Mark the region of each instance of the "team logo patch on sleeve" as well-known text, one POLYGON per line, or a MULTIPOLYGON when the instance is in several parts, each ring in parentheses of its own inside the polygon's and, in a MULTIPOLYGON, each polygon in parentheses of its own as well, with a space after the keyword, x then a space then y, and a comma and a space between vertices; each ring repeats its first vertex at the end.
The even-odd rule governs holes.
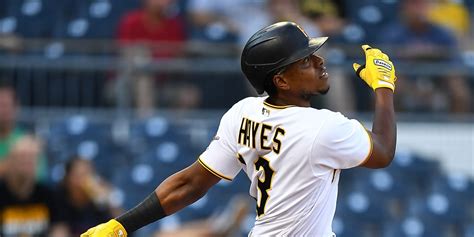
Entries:
POLYGON ((392 66, 390 64, 383 60, 378 59, 374 59, 374 63, 375 65, 383 67, 389 70, 392 70, 392 66))

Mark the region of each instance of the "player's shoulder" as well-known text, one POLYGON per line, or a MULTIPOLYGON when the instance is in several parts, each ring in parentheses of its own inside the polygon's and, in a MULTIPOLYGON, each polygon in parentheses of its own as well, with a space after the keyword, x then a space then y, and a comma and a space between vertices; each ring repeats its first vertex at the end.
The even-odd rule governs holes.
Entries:
POLYGON ((348 119, 347 117, 340 112, 330 111, 332 110, 323 109, 323 112, 328 118, 337 120, 344 119, 348 119))
POLYGON ((260 104, 268 97, 248 97, 244 98, 235 104, 247 104, 254 103, 252 104, 260 103, 260 104))
POLYGON ((323 115, 324 113, 325 123, 326 127, 337 126, 349 122, 351 119, 347 117, 343 114, 339 112, 337 112, 325 109, 321 111, 323 115))
POLYGON ((344 118, 346 117, 339 112, 335 112, 327 109, 305 108, 303 108, 301 112, 313 118, 316 117, 320 119, 321 120, 338 120, 342 118, 344 118))
POLYGON ((229 110, 240 110, 245 107, 249 107, 262 105, 262 104, 266 97, 247 97, 242 99, 233 105, 229 110))
POLYGON ((339 112, 332 111, 327 109, 321 109, 307 108, 296 113, 296 114, 301 122, 305 124, 305 126, 313 128, 323 133, 334 131, 346 126, 346 125, 351 123, 351 120, 339 112))
POLYGON ((223 116, 223 119, 234 119, 235 115, 240 114, 241 114, 243 109, 246 108, 253 108, 253 107, 258 105, 263 99, 262 97, 246 97, 237 102, 229 109, 226 112, 223 116))
POLYGON ((342 139, 340 138, 348 135, 346 134, 356 131, 355 129, 359 127, 364 127, 358 120, 349 118, 341 113, 328 110, 321 111, 325 114, 325 118, 321 125, 321 128, 318 137, 323 140, 335 140, 342 139))

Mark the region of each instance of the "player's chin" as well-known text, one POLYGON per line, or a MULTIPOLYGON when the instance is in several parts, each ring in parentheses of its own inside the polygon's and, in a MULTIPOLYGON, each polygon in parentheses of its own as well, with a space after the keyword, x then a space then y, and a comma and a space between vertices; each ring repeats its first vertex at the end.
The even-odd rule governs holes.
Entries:
POLYGON ((330 89, 330 88, 329 84, 325 89, 320 90, 319 93, 322 95, 324 95, 328 93, 330 89))
POLYGON ((330 86, 328 85, 327 87, 315 90, 315 91, 308 93, 308 95, 314 96, 323 95, 327 94, 329 92, 330 86))

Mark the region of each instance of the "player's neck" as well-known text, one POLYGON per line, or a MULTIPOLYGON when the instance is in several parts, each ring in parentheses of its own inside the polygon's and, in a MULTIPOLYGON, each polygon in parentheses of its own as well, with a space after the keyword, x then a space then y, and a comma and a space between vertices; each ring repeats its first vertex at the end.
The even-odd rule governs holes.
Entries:
POLYGON ((265 100, 269 103, 273 105, 280 106, 287 106, 289 105, 301 107, 310 107, 310 101, 308 100, 304 100, 300 98, 290 97, 278 95, 279 96, 270 96, 265 100))

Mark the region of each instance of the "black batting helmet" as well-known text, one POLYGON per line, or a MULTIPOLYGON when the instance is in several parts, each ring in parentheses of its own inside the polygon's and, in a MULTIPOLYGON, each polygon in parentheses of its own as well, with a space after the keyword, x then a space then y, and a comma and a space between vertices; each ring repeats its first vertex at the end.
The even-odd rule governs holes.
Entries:
POLYGON ((312 54, 320 48, 326 41, 328 37, 311 38, 304 32, 300 26, 292 22, 279 22, 262 29, 255 33, 247 42, 242 52, 241 59, 241 69, 249 81, 259 94, 263 93, 265 80, 270 76, 272 76, 281 68, 295 62, 312 54))

